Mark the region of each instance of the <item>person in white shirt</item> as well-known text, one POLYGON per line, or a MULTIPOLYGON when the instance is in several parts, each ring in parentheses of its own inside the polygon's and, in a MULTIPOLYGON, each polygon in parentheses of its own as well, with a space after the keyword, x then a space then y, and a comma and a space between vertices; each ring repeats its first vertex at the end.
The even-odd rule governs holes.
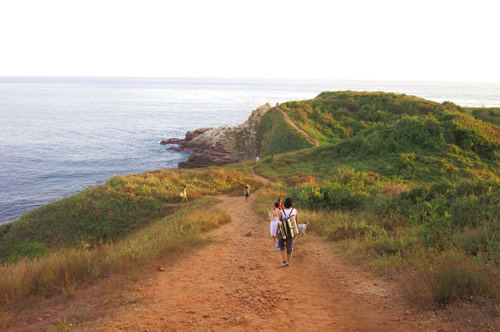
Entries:
MULTIPOLYGON (((278 247, 280 251, 282 258, 282 264, 281 262, 280 267, 289 266, 290 261, 293 250, 293 237, 291 237, 291 233, 289 230, 286 239, 282 238, 281 229, 278 233, 278 247), (285 253, 285 245, 286 247, 286 256, 285 253)), ((282 211, 283 218, 287 218, 295 215, 296 222, 298 223, 298 219, 297 210, 293 206, 293 201, 291 197, 286 197, 284 204, 284 208, 282 211)))

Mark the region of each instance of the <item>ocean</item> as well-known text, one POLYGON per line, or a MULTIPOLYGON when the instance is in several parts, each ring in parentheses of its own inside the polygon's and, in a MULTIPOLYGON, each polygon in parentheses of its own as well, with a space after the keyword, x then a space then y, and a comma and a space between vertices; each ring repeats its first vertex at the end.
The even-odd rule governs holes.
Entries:
POLYGON ((323 91, 353 90, 404 93, 440 102, 447 100, 462 106, 500 106, 500 83, 477 83, 388 81, 223 79, 161 78, 92 78, 70 77, 0 77, 0 223, 15 220, 23 213, 59 199, 76 193, 90 186, 103 183, 113 175, 138 173, 164 168, 173 168, 186 159, 189 154, 165 150, 158 142, 171 137, 183 137, 187 131, 205 127, 236 126, 245 121, 252 110, 267 102, 272 104, 295 100, 311 99, 323 91))

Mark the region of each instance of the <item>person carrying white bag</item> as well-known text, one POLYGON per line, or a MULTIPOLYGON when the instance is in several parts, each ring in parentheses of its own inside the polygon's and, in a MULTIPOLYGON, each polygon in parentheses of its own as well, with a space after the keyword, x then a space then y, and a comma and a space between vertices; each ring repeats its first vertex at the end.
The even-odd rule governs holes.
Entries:
POLYGON ((298 220, 297 210, 293 206, 293 199, 289 197, 285 199, 284 205, 284 209, 282 211, 282 217, 279 223, 278 240, 278 247, 280 251, 282 258, 282 263, 279 265, 282 267, 289 266, 292 252, 293 252, 293 244, 294 238, 299 232, 297 224, 298 220), (285 245, 286 247, 286 256, 285 253, 285 245))

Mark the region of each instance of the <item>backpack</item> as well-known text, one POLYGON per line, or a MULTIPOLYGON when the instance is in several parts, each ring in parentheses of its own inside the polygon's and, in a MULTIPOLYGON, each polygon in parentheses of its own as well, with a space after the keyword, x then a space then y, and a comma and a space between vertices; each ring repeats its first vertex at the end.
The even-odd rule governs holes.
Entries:
POLYGON ((282 215, 283 215, 279 223, 280 228, 283 240, 284 239, 288 237, 293 238, 300 233, 296 222, 296 218, 295 215, 291 215, 293 211, 293 208, 288 216, 287 217, 283 209, 282 211, 282 215))

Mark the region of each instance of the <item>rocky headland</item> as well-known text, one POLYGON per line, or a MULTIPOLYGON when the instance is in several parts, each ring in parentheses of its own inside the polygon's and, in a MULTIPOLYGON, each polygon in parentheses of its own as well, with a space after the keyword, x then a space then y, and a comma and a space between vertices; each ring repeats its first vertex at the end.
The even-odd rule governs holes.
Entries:
POLYGON ((187 132, 184 139, 172 138, 162 141, 161 144, 166 145, 171 145, 168 150, 192 152, 187 161, 179 163, 179 168, 193 168, 204 167, 214 165, 222 165, 239 161, 243 159, 255 158, 260 153, 257 140, 257 129, 265 113, 273 107, 267 103, 252 111, 247 121, 236 127, 223 126, 216 128, 202 128, 187 132))

